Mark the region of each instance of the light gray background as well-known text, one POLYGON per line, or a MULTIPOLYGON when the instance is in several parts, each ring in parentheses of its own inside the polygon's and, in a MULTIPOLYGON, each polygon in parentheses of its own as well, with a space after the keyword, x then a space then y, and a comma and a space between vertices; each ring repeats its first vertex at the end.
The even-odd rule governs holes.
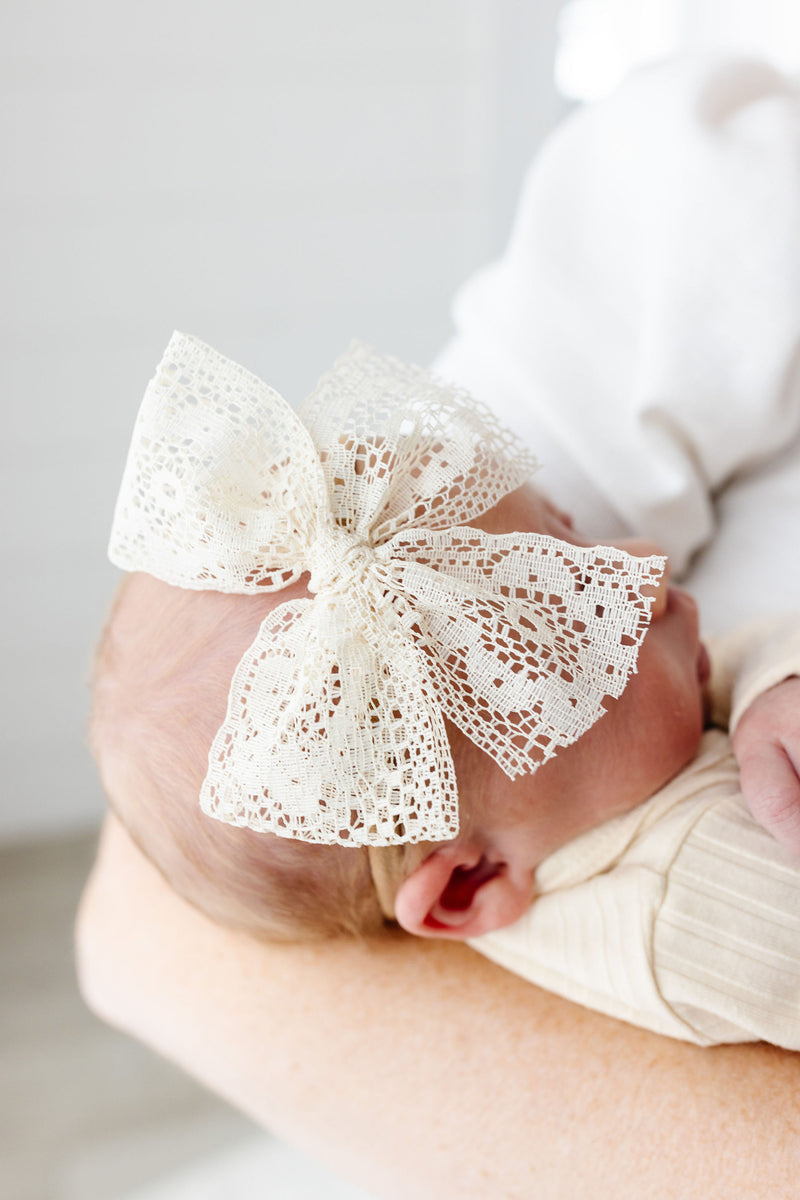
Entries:
MULTIPOLYGON (((426 362, 448 336, 450 297, 457 284, 504 245, 522 173, 537 143, 565 108, 552 83, 559 0, 139 0, 135 5, 109 0, 5 0, 0 10, 0 82, 2 353, 3 616, 1 623, 3 785, 0 794, 0 841, 89 826, 102 812, 102 798, 84 744, 90 652, 117 576, 104 557, 112 508, 138 402, 174 327, 200 336, 298 401, 353 335, 411 360, 426 362)), ((800 13, 795 0, 569 0, 559 72, 580 98, 611 88, 636 60, 697 43, 770 53, 785 68, 800 65, 800 13)))
POLYGON ((3 790, 0 799, 0 840, 79 827, 97 819, 103 802, 84 743, 90 651, 117 576, 104 557, 112 508, 138 403, 173 328, 197 334, 298 401, 354 335, 408 359, 427 362, 447 336, 449 297, 463 277, 502 248, 522 172, 533 148, 560 109, 551 78, 557 0, 263 0, 141 0, 136 5, 83 0, 66 3, 5 0, 0 17, 0 58, 5 96, 0 117, 5 211, 0 231, 3 267, 2 455, 5 585, 3 591, 3 790))

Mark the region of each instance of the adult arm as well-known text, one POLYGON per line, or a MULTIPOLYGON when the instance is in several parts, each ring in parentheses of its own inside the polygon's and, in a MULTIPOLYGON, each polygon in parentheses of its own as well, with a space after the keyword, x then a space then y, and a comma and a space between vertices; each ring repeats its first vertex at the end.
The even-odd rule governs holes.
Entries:
POLYGON ((461 945, 393 937, 364 945, 338 942, 312 946, 273 946, 221 929, 178 899, 110 819, 79 915, 77 934, 81 981, 87 1000, 99 1015, 154 1047, 264 1125, 382 1197, 458 1200, 570 1195, 571 1200, 670 1195, 708 1200, 736 1195, 791 1197, 800 1173, 800 1057, 765 1046, 698 1048, 662 1038, 580 1009, 502 971, 461 945))

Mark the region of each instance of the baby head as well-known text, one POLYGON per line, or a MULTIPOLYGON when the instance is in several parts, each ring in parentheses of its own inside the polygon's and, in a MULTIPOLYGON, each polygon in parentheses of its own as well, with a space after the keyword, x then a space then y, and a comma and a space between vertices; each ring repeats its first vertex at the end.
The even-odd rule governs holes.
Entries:
MULTIPOLYGON (((470 938, 514 922, 531 902, 536 866, 566 841, 639 803, 675 774, 695 753, 702 728, 702 667, 695 606, 686 594, 661 582, 653 603, 649 628, 639 650, 637 669, 618 698, 606 701, 607 712, 579 738, 531 773, 510 780, 494 760, 448 721, 447 730, 458 787, 459 831, 455 839, 382 847, 317 845, 223 823, 203 813, 197 799, 208 765, 208 750, 225 716, 231 677, 266 616, 278 605, 306 595, 306 578, 276 593, 246 596, 175 588, 141 572, 124 579, 97 656, 92 727, 93 748, 112 806, 136 842, 181 895, 216 920, 266 938, 289 940, 378 932, 387 919, 395 919, 409 932, 426 937, 470 938)), ((559 511, 529 484, 512 492, 474 523, 490 534, 531 531, 580 546, 586 545, 559 511)), ((654 553, 653 545, 631 540, 620 547, 635 556, 654 553)))
MULTIPOLYGON (((306 843, 223 823, 203 813, 197 800, 208 768, 208 750, 225 716, 231 676, 269 611, 288 596, 286 592, 247 596, 176 588, 142 572, 126 576, 117 594, 95 660, 90 740, 111 807, 138 846, 183 897, 218 921, 275 940, 375 931, 383 919, 372 888, 366 851, 306 843)), ((303 591, 296 585, 287 592, 303 591)))
POLYGON ((375 931, 388 916, 418 935, 470 938, 514 921, 530 901, 536 865, 564 841, 647 797, 693 755, 702 724, 696 613, 688 596, 666 587, 652 546, 586 547, 561 514, 527 485, 533 459, 481 406, 420 372, 356 347, 325 376, 297 415, 257 379, 193 339, 177 334, 144 398, 115 515, 111 557, 133 573, 121 590, 98 657, 92 739, 111 800, 135 839, 183 895, 217 919, 272 937, 375 931))

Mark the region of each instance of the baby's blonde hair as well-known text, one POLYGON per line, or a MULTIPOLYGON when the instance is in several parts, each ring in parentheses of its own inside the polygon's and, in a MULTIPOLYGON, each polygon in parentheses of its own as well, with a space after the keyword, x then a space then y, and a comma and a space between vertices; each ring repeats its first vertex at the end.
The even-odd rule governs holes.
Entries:
POLYGON ((256 597, 177 589, 142 574, 127 576, 119 590, 95 658, 90 741, 111 806, 141 850, 184 898, 214 919, 271 940, 293 940, 346 935, 370 935, 382 929, 407 856, 404 847, 390 848, 397 853, 370 855, 366 848, 312 845, 224 824, 202 813, 198 800, 213 737, 224 718, 230 681, 237 664, 265 616, 278 604, 304 593, 301 585, 256 597), (370 857, 375 865, 378 891, 373 882, 370 857))
MULTIPOLYGON (((225 824, 202 813, 198 799, 213 739, 225 717, 230 683, 239 660, 254 639, 261 622, 277 605, 307 594, 303 580, 278 592, 255 596, 179 589, 142 574, 127 575, 118 592, 95 659, 90 730, 91 745, 111 806, 141 850, 184 898, 216 920, 270 940, 303 940, 341 935, 372 935, 392 919, 394 899, 401 884, 431 850, 430 844, 363 848, 308 844, 225 824)), ((530 518, 538 514, 535 490, 525 487, 513 492, 472 524, 491 533, 536 529, 530 518)), ((447 722, 457 777, 470 781, 477 772, 465 760, 483 754, 447 722)), ((462 831, 468 827, 470 813, 461 784, 460 816, 462 831)))

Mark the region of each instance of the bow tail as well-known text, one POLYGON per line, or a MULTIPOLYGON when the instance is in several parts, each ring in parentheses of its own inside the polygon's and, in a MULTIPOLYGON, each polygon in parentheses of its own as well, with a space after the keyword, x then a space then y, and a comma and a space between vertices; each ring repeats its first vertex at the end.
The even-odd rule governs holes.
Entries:
POLYGON ((200 802, 205 812, 226 822, 305 841, 356 846, 451 839, 458 829, 456 782, 444 722, 419 651, 388 608, 357 601, 319 597, 280 606, 264 621, 255 640, 238 665, 231 688, 227 716, 212 745, 200 802))

